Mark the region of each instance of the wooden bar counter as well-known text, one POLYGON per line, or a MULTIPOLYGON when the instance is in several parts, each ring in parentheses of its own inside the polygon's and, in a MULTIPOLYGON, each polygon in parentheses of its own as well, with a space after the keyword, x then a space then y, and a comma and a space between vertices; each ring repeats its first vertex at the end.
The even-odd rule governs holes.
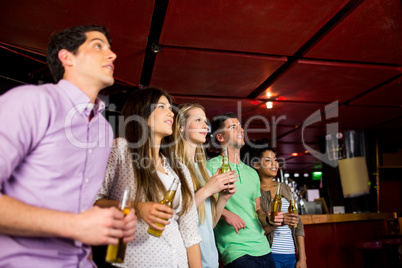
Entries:
POLYGON ((304 225, 305 233, 305 239, 307 259, 307 264, 308 268, 317 268, 334 267, 338 268, 353 267, 363 267, 363 258, 361 252, 353 247, 353 243, 358 240, 366 240, 377 239, 382 236, 389 234, 388 226, 387 222, 397 219, 397 213, 360 213, 358 214, 333 214, 311 215, 300 215, 302 221, 304 225))

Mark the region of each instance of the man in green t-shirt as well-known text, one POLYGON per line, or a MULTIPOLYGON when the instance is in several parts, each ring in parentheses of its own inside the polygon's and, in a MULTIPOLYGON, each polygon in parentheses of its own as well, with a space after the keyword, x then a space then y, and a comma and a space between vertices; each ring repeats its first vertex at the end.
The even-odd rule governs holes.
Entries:
MULTIPOLYGON (((267 214, 260 209, 260 184, 259 177, 256 171, 242 162, 240 158, 240 149, 245 144, 244 139, 244 131, 239 121, 233 113, 226 113, 214 118, 212 125, 213 140, 221 145, 221 147, 228 147, 229 163, 232 170, 236 170, 239 180, 235 182, 237 191, 229 200, 226 205, 221 218, 214 230, 217 246, 220 253, 221 260, 225 268, 231 267, 235 268, 240 267, 254 268, 275 267, 269 244, 265 236, 263 226, 270 224, 267 221, 267 214)), ((222 156, 217 156, 207 162, 207 167, 213 175, 222 164, 222 156)), ((281 225, 283 218, 283 213, 275 218, 276 225, 281 225)))

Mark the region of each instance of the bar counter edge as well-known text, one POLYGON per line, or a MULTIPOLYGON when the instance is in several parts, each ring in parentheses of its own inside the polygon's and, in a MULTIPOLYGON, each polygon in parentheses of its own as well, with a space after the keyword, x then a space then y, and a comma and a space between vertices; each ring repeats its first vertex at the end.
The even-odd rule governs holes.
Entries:
POLYGON ((339 214, 330 214, 308 215, 300 215, 301 220, 303 225, 322 224, 326 223, 349 222, 357 221, 376 220, 397 219, 398 217, 396 212, 389 212, 385 213, 361 213, 339 214))

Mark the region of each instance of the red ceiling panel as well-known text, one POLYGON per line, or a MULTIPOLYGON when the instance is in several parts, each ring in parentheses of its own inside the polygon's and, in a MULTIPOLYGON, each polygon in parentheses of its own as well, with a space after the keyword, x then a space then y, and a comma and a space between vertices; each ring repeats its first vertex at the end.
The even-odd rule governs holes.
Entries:
MULTIPOLYGON (((262 116, 266 118, 272 125, 291 126, 293 127, 305 124, 312 118, 310 117, 315 117, 317 111, 323 111, 324 107, 324 104, 306 103, 277 102, 273 102, 273 109, 267 109, 265 104, 260 105, 257 110, 253 111, 254 112, 243 111, 243 118, 246 120, 251 120, 254 118, 258 118, 258 116, 262 116)), ((318 121, 317 124, 321 124, 318 121)))
POLYGON ((33 1, 15 0, 13 1, 2 1, 0 7, 0 42, 18 46, 43 53, 45 52, 50 34, 71 26, 83 24, 100 24, 108 27, 113 41, 113 49, 117 54, 115 77, 119 78, 135 84, 139 83, 153 10, 154 1, 137 1, 133 0, 123 1, 106 1, 102 2, 91 0, 78 2, 57 0, 53 1, 33 1), (13 14, 11 20, 9 14, 13 14))
POLYGON ((283 142, 294 142, 296 141, 303 142, 303 141, 308 144, 311 143, 318 143, 318 137, 326 134, 326 130, 325 126, 320 126, 322 127, 313 127, 299 128, 293 131, 286 135, 279 138, 278 141, 282 143, 283 142))
POLYGON ((166 45, 227 50, 282 55, 292 55, 350 0, 343 0, 336 1, 320 0, 296 1, 292 0, 270 1, 262 0, 250 1, 244 0, 230 1, 226 0, 218 1, 213 0, 201 1, 188 1, 170 0, 160 40, 161 45, 166 45))
POLYGON ((344 63, 304 60, 299 60, 280 77, 264 92, 258 97, 263 98, 267 98, 267 92, 274 96, 282 96, 285 100, 306 101, 327 102, 340 101, 341 103, 353 98, 360 94, 401 73, 400 67, 391 67, 344 63))
POLYGON ((375 106, 402 107, 402 77, 399 77, 391 82, 370 92, 355 100, 349 103, 355 105, 368 105, 375 106))
POLYGON ((339 120, 337 119, 335 120, 339 122, 339 127, 343 129, 362 129, 371 128, 402 116, 402 108, 389 108, 385 107, 383 108, 379 107, 345 106, 340 106, 339 113, 339 120))
POLYGON ((269 76, 287 60, 283 57, 275 57, 244 55, 229 53, 223 53, 209 52, 197 50, 187 50, 163 47, 161 51, 157 55, 150 84, 154 86, 162 87, 170 93, 175 94, 218 96, 224 96, 245 97, 265 80, 269 76))
POLYGON ((402 64, 402 55, 401 51, 402 45, 402 9, 400 0, 366 0, 350 15, 326 36, 310 51, 304 56, 311 58, 329 59, 355 61, 374 62, 402 64))

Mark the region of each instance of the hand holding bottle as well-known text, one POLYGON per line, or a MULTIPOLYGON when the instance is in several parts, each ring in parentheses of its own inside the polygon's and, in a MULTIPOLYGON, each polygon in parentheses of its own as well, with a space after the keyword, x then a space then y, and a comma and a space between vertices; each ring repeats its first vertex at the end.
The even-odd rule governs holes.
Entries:
POLYGON ((281 211, 282 203, 282 199, 281 201, 282 196, 280 193, 281 184, 279 181, 276 188, 275 196, 272 202, 271 209, 269 217, 269 223, 272 225, 276 225, 275 222, 275 216, 277 216, 281 211))
MULTIPOLYGON (((126 243, 123 238, 119 238, 118 245, 108 245, 106 254, 105 261, 111 263, 120 263, 124 262, 126 247, 126 243)), ((131 192, 131 188, 128 186, 126 186, 118 207, 124 214, 124 215, 128 215, 130 212, 132 203, 130 199, 131 192)), ((125 230, 130 236, 130 230, 132 226, 133 215, 133 211, 126 221, 129 225, 123 224, 125 225, 123 229, 123 236, 125 230)), ((131 237, 127 237, 126 241, 129 241, 131 237)), ((134 233, 131 235, 134 235, 135 231, 134 233)))
POLYGON ((204 191, 206 191, 207 196, 210 196, 216 193, 218 193, 224 190, 226 190, 231 193, 234 193, 236 190, 236 186, 233 184, 239 179, 235 179, 239 176, 234 172, 236 171, 231 171, 224 173, 220 173, 220 169, 218 169, 214 175, 210 178, 203 188, 205 188, 204 191))
MULTIPOLYGON (((166 209, 167 208, 168 208, 172 209, 173 207, 173 201, 176 193, 179 186, 179 181, 175 179, 174 179, 171 185, 166 193, 164 198, 162 199, 158 205, 163 205, 161 206, 154 206, 154 208, 159 209, 166 211, 166 209)), ((161 220, 165 222, 169 219, 162 216, 159 218, 155 219, 155 220, 154 224, 150 224, 150 226, 148 229, 148 233, 154 236, 159 237, 161 236, 164 229, 165 224, 166 225, 170 222, 167 222, 167 224, 161 223, 161 220), (155 228, 155 227, 159 227, 160 228, 155 228)), ((172 211, 172 212, 170 219, 173 215, 173 209, 172 211)))

